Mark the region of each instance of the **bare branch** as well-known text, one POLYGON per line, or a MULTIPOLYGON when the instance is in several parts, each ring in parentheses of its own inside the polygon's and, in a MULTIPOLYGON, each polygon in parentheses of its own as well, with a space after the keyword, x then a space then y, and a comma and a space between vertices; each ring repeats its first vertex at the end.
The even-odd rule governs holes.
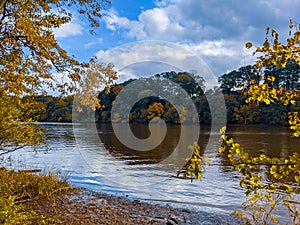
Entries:
POLYGON ((20 149, 24 147, 24 145, 20 146, 18 146, 13 149, 8 150, 0 153, 0 156, 10 153, 15 152, 15 151, 20 149))

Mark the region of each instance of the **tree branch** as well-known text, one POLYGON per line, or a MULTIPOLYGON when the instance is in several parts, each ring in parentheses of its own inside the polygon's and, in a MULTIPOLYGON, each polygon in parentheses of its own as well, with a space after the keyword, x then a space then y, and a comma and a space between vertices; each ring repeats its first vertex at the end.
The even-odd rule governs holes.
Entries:
POLYGON ((3 9, 2 16, 0 20, 4 20, 5 17, 9 15, 10 14, 6 14, 7 10, 7 5, 9 1, 10 0, 6 0, 3 5, 3 9))
POLYGON ((2 152, 1 151, 0 156, 10 153, 15 152, 15 151, 20 149, 24 147, 24 145, 16 147, 13 149, 8 150, 4 152, 2 152))

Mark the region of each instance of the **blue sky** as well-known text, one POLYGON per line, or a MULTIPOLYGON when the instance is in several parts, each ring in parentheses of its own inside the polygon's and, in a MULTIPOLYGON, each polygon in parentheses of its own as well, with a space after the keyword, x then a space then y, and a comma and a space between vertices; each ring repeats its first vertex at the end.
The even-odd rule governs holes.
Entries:
MULTIPOLYGON (((152 1, 139 0, 112 0, 112 5, 104 10, 100 28, 96 30, 97 35, 90 35, 88 24, 77 13, 73 12, 74 17, 72 22, 54 31, 61 45, 77 58, 82 61, 87 61, 91 56, 96 55, 101 58, 102 55, 125 44, 151 40, 170 42, 182 46, 205 61, 216 77, 244 65, 252 64, 255 58, 251 54, 254 49, 249 50, 245 49, 245 42, 252 41, 255 47, 263 43, 265 34, 264 28, 269 26, 276 29, 280 34, 282 41, 287 37, 288 31, 289 19, 300 23, 300 0, 275 0, 271 1, 261 0, 251 0, 247 1, 231 0, 159 0, 152 1)), ((136 55, 143 54, 143 47, 140 52, 134 52, 137 64, 140 60, 136 55)), ((143 73, 142 66, 138 66, 138 73, 143 73)), ((149 65, 144 68, 146 74, 149 65)), ((132 57, 132 53, 128 53, 128 57, 132 57)))

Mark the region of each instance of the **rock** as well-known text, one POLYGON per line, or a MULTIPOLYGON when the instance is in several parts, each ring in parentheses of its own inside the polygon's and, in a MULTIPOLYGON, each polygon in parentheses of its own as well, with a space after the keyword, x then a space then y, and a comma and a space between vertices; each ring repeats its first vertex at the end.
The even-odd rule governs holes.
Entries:
POLYGON ((103 199, 98 199, 97 202, 97 206, 100 207, 103 205, 107 205, 107 200, 106 200, 102 198, 103 199))
POLYGON ((173 221, 175 224, 178 224, 178 222, 184 222, 179 220, 181 220, 181 219, 172 215, 170 217, 169 215, 169 220, 173 221))
POLYGON ((179 223, 176 223, 172 220, 171 219, 167 219, 166 225, 175 225, 179 223))
POLYGON ((182 209, 182 212, 191 214, 192 212, 190 210, 186 209, 182 209))

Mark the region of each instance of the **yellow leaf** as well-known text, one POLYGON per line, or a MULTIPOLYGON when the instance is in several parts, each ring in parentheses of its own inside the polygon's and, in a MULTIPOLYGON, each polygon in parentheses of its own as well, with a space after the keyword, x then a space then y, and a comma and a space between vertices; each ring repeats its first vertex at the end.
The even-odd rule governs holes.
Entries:
POLYGON ((247 42, 246 44, 246 48, 249 49, 252 47, 252 43, 251 42, 247 42))
POLYGON ((268 76, 267 79, 272 82, 276 81, 275 80, 275 77, 273 76, 268 76))

